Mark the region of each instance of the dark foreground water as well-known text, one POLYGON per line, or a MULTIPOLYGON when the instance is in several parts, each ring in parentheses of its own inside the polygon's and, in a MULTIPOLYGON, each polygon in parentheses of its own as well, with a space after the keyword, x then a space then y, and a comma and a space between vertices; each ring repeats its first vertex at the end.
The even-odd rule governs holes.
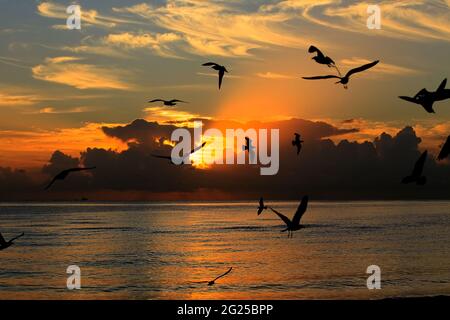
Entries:
MULTIPOLYGON (((288 239, 286 233, 279 233, 284 224, 272 213, 267 211, 257 218, 256 203, 234 203, 100 204, 0 204, 0 230, 6 239, 24 231, 26 235, 13 246, 0 252, 0 299, 244 299, 282 299, 373 298, 439 295, 450 295, 450 202, 311 202, 303 221, 308 227, 295 233, 293 239, 288 239), (382 290, 368 290, 366 286, 366 270, 369 265, 377 265, 381 268, 382 290), (69 291, 66 287, 68 265, 78 265, 81 269, 81 291, 69 291), (234 268, 232 272, 212 287, 192 282, 208 280, 225 271, 230 267, 234 268)), ((291 217, 298 204, 293 202, 272 203, 275 208, 291 217)))

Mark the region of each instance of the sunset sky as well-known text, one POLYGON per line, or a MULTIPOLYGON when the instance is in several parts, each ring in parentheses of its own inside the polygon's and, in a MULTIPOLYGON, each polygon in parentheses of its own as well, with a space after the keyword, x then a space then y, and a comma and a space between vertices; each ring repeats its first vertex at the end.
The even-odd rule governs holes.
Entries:
POLYGON ((90 147, 110 149, 120 152, 128 148, 127 142, 105 134, 101 127, 126 126, 138 118, 161 123, 199 117, 217 120, 255 121, 275 121, 293 118, 322 121, 343 129, 359 129, 343 136, 351 141, 372 140, 385 131, 392 136, 409 124, 422 139, 422 145, 436 150, 450 131, 450 106, 448 101, 436 104, 436 114, 429 115, 421 108, 398 99, 399 95, 413 95, 423 87, 434 91, 443 79, 450 76, 450 0, 378 1, 382 16, 382 30, 369 30, 366 25, 368 4, 358 1, 304 0, 236 0, 230 1, 170 0, 144 1, 140 0, 30 1, 0 0, 0 167, 27 168, 42 168, 56 149, 75 157, 90 147), (329 74, 333 70, 315 63, 306 50, 312 43, 334 59, 343 71, 379 58, 381 63, 372 69, 353 78, 347 91, 331 80, 307 82, 302 76, 329 74), (68 30, 65 25, 67 17, 66 8, 72 3, 80 4, 83 11, 81 30, 68 30), (226 66, 230 73, 226 75, 221 92, 217 90, 217 75, 200 64, 212 60, 226 66), (190 102, 170 109, 145 102, 155 98, 186 100, 190 102))

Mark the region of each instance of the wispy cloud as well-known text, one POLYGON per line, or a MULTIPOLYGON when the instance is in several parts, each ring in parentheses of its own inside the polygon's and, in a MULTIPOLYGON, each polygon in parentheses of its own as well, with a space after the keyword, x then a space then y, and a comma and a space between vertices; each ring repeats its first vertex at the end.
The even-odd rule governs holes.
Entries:
MULTIPOLYGON (((126 20, 110 16, 102 15, 96 10, 92 10, 86 9, 82 7, 82 15, 83 27, 88 26, 96 26, 108 28, 116 27, 118 25, 124 23, 135 23, 130 20, 126 20)), ((61 19, 65 21, 68 17, 68 15, 66 12, 67 6, 49 1, 45 1, 37 5, 37 12, 42 16, 50 18, 61 19)), ((57 29, 65 29, 65 25, 55 25, 54 28, 57 29)))
POLYGON ((279 80, 296 79, 296 77, 289 75, 282 74, 278 73, 270 72, 267 72, 263 73, 258 73, 256 74, 258 77, 266 79, 279 80))
POLYGON ((164 6, 152 6, 145 3, 123 8, 114 8, 114 12, 134 14, 159 27, 182 36, 184 41, 183 50, 194 54, 205 55, 228 56, 234 57, 251 55, 251 50, 261 48, 269 45, 295 47, 304 47, 308 41, 302 36, 296 35, 283 26, 282 22, 287 22, 291 17, 282 12, 270 13, 258 10, 254 12, 242 12, 231 3, 220 1, 212 2, 193 0, 168 0, 164 6))
POLYGON ((450 41, 450 25, 448 22, 450 19, 450 6, 448 2, 438 1, 417 0, 411 1, 407 0, 393 1, 391 0, 379 1, 376 4, 380 7, 382 16, 382 29, 375 32, 370 32, 365 25, 368 17, 367 9, 369 4, 364 2, 350 2, 327 0, 316 1, 308 0, 287 0, 273 4, 264 6, 265 11, 289 14, 293 17, 295 15, 311 23, 323 26, 329 28, 338 29, 347 32, 355 32, 367 34, 369 36, 374 35, 391 37, 396 38, 405 38, 416 41, 429 40, 435 40, 450 41))
POLYGON ((113 70, 99 66, 79 63, 81 58, 62 56, 64 57, 47 58, 44 64, 38 65, 32 68, 33 77, 37 79, 62 84, 72 86, 79 89, 114 89, 123 90, 130 89, 130 86, 120 78, 127 73, 125 71, 113 70))

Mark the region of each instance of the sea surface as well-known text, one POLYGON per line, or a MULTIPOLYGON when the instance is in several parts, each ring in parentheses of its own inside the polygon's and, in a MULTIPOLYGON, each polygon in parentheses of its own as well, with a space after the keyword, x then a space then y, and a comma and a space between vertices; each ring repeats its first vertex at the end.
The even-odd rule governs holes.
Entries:
MULTIPOLYGON (((24 231, 25 236, 17 240, 14 246, 0 252, 0 299, 377 299, 395 297, 450 295, 450 202, 311 202, 302 221, 307 227, 296 232, 290 240, 282 231, 284 223, 269 210, 257 217, 256 202, 209 203, 64 203, 0 204, 0 231, 7 240, 24 231), (67 268, 72 264, 81 268, 81 290, 67 290, 67 268), (371 264, 381 268, 381 290, 369 290, 366 283, 369 275, 366 271, 371 264), (212 286, 194 282, 210 280, 229 269, 233 267, 232 272, 212 286)), ((292 218, 298 202, 272 202, 268 204, 292 218)))

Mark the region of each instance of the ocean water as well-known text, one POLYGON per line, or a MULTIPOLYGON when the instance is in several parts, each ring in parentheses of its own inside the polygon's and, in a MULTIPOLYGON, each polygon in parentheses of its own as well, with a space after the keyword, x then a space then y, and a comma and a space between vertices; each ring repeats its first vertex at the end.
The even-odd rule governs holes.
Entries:
MULTIPOLYGON (((224 203, 159 203, 155 204, 113 203, 0 204, 0 230, 6 239, 25 231, 25 236, 16 241, 15 245, 0 252, 0 299, 377 299, 391 297, 450 295, 450 202, 311 202, 303 220, 306 228, 296 232, 291 240, 282 232, 283 222, 269 210, 257 217, 257 201, 224 203), (66 270, 69 265, 78 265, 81 269, 81 290, 69 291, 66 286, 67 276, 66 270), (381 269, 381 290, 368 290, 366 268, 371 265, 378 265, 381 269), (213 286, 193 283, 197 281, 209 280, 226 271, 231 266, 233 271, 213 286)), ((295 212, 298 202, 271 202, 273 207, 291 217, 295 212)))

